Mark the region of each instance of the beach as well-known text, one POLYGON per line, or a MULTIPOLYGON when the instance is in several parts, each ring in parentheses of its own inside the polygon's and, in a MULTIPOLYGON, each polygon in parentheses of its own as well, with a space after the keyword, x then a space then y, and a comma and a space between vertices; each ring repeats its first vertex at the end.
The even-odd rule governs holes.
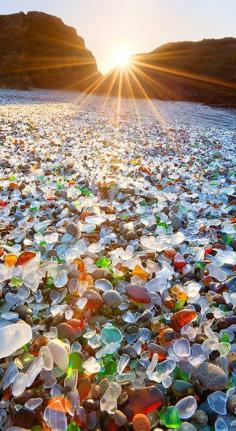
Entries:
POLYGON ((0 300, 0 368, 3 397, 0 406, 0 423, 3 429, 45 429, 46 425, 59 431, 128 429, 128 423, 141 421, 144 430, 165 428, 193 431, 216 422, 221 430, 234 430, 236 371, 235 365, 236 247, 236 198, 235 189, 236 111, 183 102, 130 100, 52 91, 28 91, 0 90, 0 300))

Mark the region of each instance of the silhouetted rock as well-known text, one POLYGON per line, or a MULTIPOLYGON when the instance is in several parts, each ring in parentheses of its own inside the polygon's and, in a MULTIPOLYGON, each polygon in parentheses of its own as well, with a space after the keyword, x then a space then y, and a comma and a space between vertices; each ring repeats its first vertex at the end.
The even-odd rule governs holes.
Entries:
POLYGON ((215 105, 236 107, 236 38, 231 38, 204 40, 199 42, 179 42, 166 44, 147 54, 139 54, 132 57, 130 67, 126 69, 114 70, 107 74, 104 79, 97 69, 96 61, 91 52, 87 50, 83 39, 77 35, 76 30, 64 24, 61 19, 41 12, 30 12, 26 14, 22 13, 7 15, 0 15, 0 87, 25 89, 30 88, 61 89, 94 92, 116 96, 140 98, 156 98, 164 100, 181 100, 199 102, 215 105))
POLYGON ((142 54, 136 55, 131 58, 131 64, 128 70, 113 71, 108 74, 104 82, 97 90, 101 93, 105 93, 109 92, 113 95, 117 95, 120 92, 123 97, 129 97, 142 98, 146 97, 155 98, 166 100, 181 100, 199 102, 216 105, 236 107, 236 38, 217 39, 203 40, 199 42, 179 42, 166 44, 147 54, 142 54), (115 74, 118 74, 115 80, 115 74), (122 79, 119 78, 123 75, 122 79))
POLYGON ((0 86, 24 89, 34 87, 38 88, 55 89, 83 90, 90 88, 101 76, 97 69, 96 61, 91 52, 87 50, 83 39, 77 35, 76 30, 64 24, 61 19, 41 12, 30 12, 26 14, 22 12, 17 14, 7 15, 0 15, 0 86))

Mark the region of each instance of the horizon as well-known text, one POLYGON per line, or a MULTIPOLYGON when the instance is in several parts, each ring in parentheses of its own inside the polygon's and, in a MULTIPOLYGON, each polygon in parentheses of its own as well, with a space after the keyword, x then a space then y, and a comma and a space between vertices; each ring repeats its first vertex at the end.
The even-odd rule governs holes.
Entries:
POLYGON ((0 7, 0 14, 35 11, 44 12, 61 18, 66 25, 73 26, 85 41, 86 46, 95 56, 99 70, 104 74, 116 67, 120 63, 124 63, 132 55, 151 52, 165 43, 188 41, 196 42, 205 39, 216 39, 228 37, 236 37, 235 23, 234 16, 236 16, 236 2, 232 0, 227 0, 227 8, 222 0, 208 0, 207 5, 204 0, 180 0, 176 1, 170 0, 120 0, 92 0, 88 1, 82 0, 77 5, 75 0, 62 1, 58 4, 57 0, 52 0, 49 6, 45 0, 40 1, 40 7, 37 0, 22 0, 20 8, 16 0, 10 0, 7 5, 0 7), (143 31, 145 23, 149 23, 143 31), (168 20, 168 26, 165 25, 168 20))

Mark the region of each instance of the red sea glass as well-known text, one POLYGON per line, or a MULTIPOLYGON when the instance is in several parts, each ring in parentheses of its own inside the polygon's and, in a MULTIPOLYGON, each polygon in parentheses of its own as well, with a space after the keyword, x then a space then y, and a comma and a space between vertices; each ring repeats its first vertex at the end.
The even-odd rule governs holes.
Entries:
POLYGON ((146 304, 151 302, 151 299, 146 289, 141 286, 135 285, 131 285, 126 288, 126 290, 127 294, 131 300, 136 301, 134 302, 142 303, 146 304))
POLYGON ((180 270, 181 270, 186 266, 186 262, 184 258, 184 257, 179 254, 177 254, 174 259, 173 264, 175 268, 175 269, 180 270))
POLYGON ((126 391, 128 395, 128 404, 123 410, 128 419, 128 420, 132 420, 135 415, 140 413, 145 414, 152 412, 152 411, 161 407, 163 403, 163 396, 161 391, 155 386, 148 387, 137 389, 131 389, 126 391))
POLYGON ((32 259, 36 256, 36 254, 32 252, 28 251, 26 251, 19 255, 19 256, 17 260, 17 265, 21 265, 22 266, 29 262, 32 259))
POLYGON ((196 311, 189 309, 185 309, 180 311, 179 311, 172 316, 171 318, 171 322, 173 329, 177 331, 181 329, 184 326, 192 321, 197 315, 196 311))

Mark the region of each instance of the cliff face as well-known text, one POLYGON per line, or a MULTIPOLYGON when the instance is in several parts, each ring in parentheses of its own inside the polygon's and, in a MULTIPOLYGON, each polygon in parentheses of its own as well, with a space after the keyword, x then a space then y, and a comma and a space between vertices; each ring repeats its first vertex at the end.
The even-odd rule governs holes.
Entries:
POLYGON ((122 96, 141 98, 147 97, 168 100, 184 100, 226 106, 236 107, 236 38, 226 38, 216 40, 205 40, 198 42, 180 42, 167 44, 147 54, 140 54, 132 57, 130 69, 126 71, 114 71, 108 74, 104 83, 98 91, 106 93, 111 88, 115 73, 118 73, 110 94, 115 95, 119 93, 119 87, 122 96))
POLYGON ((61 19, 41 12, 30 12, 26 14, 22 13, 10 15, 0 15, 0 86, 4 87, 21 88, 29 88, 33 87, 37 88, 83 90, 94 84, 101 76, 97 69, 96 61, 93 55, 86 47, 83 39, 77 35, 76 30, 64 24, 61 19))
POLYGON ((147 54, 140 54, 132 57, 130 67, 126 70, 113 70, 104 77, 98 72, 95 58, 86 47, 83 39, 77 35, 76 30, 64 24, 61 19, 41 12, 29 12, 10 15, 0 15, 0 87, 17 88, 36 88, 90 91, 95 88, 97 93, 115 96, 119 94, 124 97, 142 98, 146 97, 167 100, 182 100, 206 103, 216 105, 236 107, 236 38, 230 38, 206 40, 198 42, 180 42, 166 44, 147 54))

